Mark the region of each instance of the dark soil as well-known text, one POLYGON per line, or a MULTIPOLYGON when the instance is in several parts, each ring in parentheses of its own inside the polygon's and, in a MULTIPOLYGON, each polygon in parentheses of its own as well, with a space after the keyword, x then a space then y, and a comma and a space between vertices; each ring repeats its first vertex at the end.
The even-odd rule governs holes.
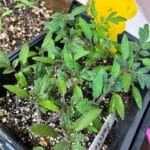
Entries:
MULTIPOLYGON (((37 123, 39 119, 37 116, 37 112, 35 106, 30 102, 32 101, 24 101, 15 96, 8 95, 4 98, 1 98, 0 101, 0 124, 4 126, 13 134, 17 141, 26 145, 29 147, 32 147, 38 145, 42 146, 46 149, 44 150, 52 150, 55 144, 60 141, 63 140, 63 135, 61 127, 59 125, 59 121, 57 120, 53 121, 49 118, 53 118, 52 117, 57 114, 50 112, 45 113, 47 114, 42 114, 41 112, 41 118, 40 120, 42 124, 46 124, 55 128, 55 129, 59 134, 60 135, 56 138, 46 138, 40 137, 30 133, 27 128, 32 125, 37 123)), ((95 136, 95 134, 91 133, 90 133, 86 131, 85 134, 87 134, 87 138, 83 145, 85 145, 88 147, 89 147, 95 136)))
MULTIPOLYGON (((47 150, 52 150, 54 145, 58 142, 62 140, 63 140, 63 135, 61 127, 59 126, 59 122, 58 120, 52 121, 50 118, 57 114, 50 112, 50 111, 45 114, 41 114, 41 120, 40 120, 42 124, 47 124, 55 128, 55 129, 59 134, 60 135, 56 138, 46 138, 40 137, 30 133, 27 128, 28 127, 32 125, 37 123, 39 119, 37 116, 37 111, 35 105, 30 101, 24 101, 20 99, 16 96, 14 96, 7 94, 6 98, 1 98, 0 101, 0 124, 6 127, 15 137, 17 141, 26 145, 29 147, 32 147, 38 145, 43 146, 47 150)), ((102 121, 103 123, 106 119, 108 115, 108 103, 109 99, 107 97, 100 106, 100 107, 103 111, 102 112, 102 121)), ((82 144, 87 146, 85 147, 89 147, 91 144, 96 135, 96 133, 91 133, 87 131, 83 131, 85 132, 83 133, 87 135, 87 140, 82 144)), ((107 145, 106 143, 101 149, 106 150, 108 146, 107 145)), ((112 134, 108 139, 109 144, 112 138, 112 134)))
POLYGON ((2 28, 0 31, 0 50, 4 51, 4 52, 8 53, 20 46, 22 45, 22 43, 26 42, 32 38, 36 36, 42 31, 44 30, 44 21, 45 21, 49 20, 51 15, 53 11, 46 8, 44 1, 40 0, 34 7, 29 7, 25 6, 20 8, 21 9, 14 9, 15 4, 16 4, 15 0, 4 0, 6 1, 6 5, 2 2, 4 1, 0 1, 0 15, 2 14, 1 10, 5 8, 12 10, 13 10, 13 13, 9 14, 11 15, 5 16, 2 20, 2 28))

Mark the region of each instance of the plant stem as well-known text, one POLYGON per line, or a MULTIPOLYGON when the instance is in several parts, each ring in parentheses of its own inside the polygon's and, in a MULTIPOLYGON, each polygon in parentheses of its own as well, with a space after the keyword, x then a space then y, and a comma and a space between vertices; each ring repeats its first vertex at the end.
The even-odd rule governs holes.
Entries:
POLYGON ((38 104, 36 102, 35 106, 37 114, 37 124, 40 124, 41 120, 41 114, 40 113, 38 104))
POLYGON ((107 94, 108 93, 103 93, 98 99, 96 102, 97 107, 103 100, 107 94))

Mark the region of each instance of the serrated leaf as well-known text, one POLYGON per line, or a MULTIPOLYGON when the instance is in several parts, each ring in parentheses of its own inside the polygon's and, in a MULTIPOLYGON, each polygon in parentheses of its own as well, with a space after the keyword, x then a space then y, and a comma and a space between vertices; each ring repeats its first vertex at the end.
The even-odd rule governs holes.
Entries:
POLYGON ((112 111, 111 109, 112 112, 114 108, 118 111, 117 112, 121 118, 123 120, 125 116, 125 110, 122 98, 121 97, 121 96, 115 93, 114 93, 111 99, 112 103, 112 107, 111 105, 112 109, 111 107, 112 111))
POLYGON ((54 59, 53 61, 52 59, 48 57, 44 57, 36 56, 37 57, 32 57, 33 60, 43 63, 52 64, 54 63, 54 59))
POLYGON ((97 15, 97 12, 95 6, 95 2, 93 1, 91 1, 90 6, 90 12, 93 18, 94 16, 96 19, 97 15))
POLYGON ((132 75, 129 73, 124 73, 122 76, 122 85, 125 92, 128 92, 129 89, 131 84, 132 75))
POLYGON ((82 115, 76 122, 72 124, 72 129, 76 131, 80 131, 85 128, 94 120, 98 117, 101 111, 99 110, 101 109, 94 109, 82 115))
POLYGON ((94 99, 98 98, 101 94, 102 93, 103 83, 103 70, 100 70, 96 76, 93 82, 92 89, 93 92, 92 92, 94 99))
POLYGON ((22 72, 18 72, 20 73, 16 73, 15 76, 18 82, 21 86, 26 87, 28 86, 28 83, 26 78, 22 72))
POLYGON ((7 55, 0 51, 0 68, 8 68, 10 65, 9 60, 7 56, 7 55))
POLYGON ((18 66, 19 60, 17 59, 15 59, 12 63, 13 68, 16 68, 18 66))
POLYGON ((122 56, 125 61, 129 58, 129 44, 128 37, 125 35, 124 34, 121 44, 121 50, 122 56))
POLYGON ((29 51, 28 56, 29 57, 27 58, 32 57, 38 54, 34 51, 29 51))
POLYGON ((49 31, 45 37, 43 42, 42 45, 42 50, 49 52, 48 53, 48 57, 52 59, 54 59, 55 58, 56 50, 57 52, 54 41, 52 38, 52 33, 49 31))
POLYGON ((59 91, 63 97, 66 93, 66 86, 65 81, 61 78, 59 77, 56 82, 57 82, 57 84, 59 91))
POLYGON ((77 15, 81 14, 87 10, 87 6, 79 6, 81 7, 77 7, 73 9, 71 13, 73 16, 77 16, 77 15))
POLYGON ((114 61, 111 73, 111 77, 114 79, 116 79, 118 76, 120 72, 120 65, 115 61, 114 61))
POLYGON ((150 89, 150 82, 149 78, 150 80, 150 75, 149 74, 145 74, 145 79, 146 83, 145 81, 147 89, 150 89))
POLYGON ((21 48, 21 50, 19 54, 19 62, 23 65, 27 62, 29 51, 29 45, 27 43, 23 44, 23 46, 21 48))
POLYGON ((11 68, 7 68, 3 70, 3 74, 9 74, 15 71, 11 68))
POLYGON ((77 109, 81 114, 85 114, 87 112, 92 111, 90 110, 94 109, 94 105, 93 107, 91 101, 85 100, 80 100, 76 107, 77 107, 77 109))
POLYGON ((75 61, 83 57, 87 56, 90 52, 88 51, 80 50, 74 55, 74 59, 75 61))
POLYGON ((72 56, 69 50, 68 49, 67 45, 65 45, 63 51, 64 60, 65 64, 68 69, 72 69, 74 66, 74 61, 72 56))
POLYGON ((72 142, 80 142, 86 139, 85 135, 84 135, 80 133, 78 134, 72 135, 70 139, 71 139, 72 142))
POLYGON ((115 104, 114 99, 111 98, 111 100, 109 106, 109 113, 112 113, 112 115, 115 111, 115 104))
POLYGON ((116 12, 112 12, 108 17, 107 21, 108 20, 110 22, 115 23, 113 24, 118 24, 118 23, 126 21, 126 19, 124 17, 120 16, 115 16, 118 14, 116 12))
POLYGON ((44 137, 57 137, 58 134, 57 133, 54 129, 54 128, 51 127, 47 125, 40 124, 37 124, 30 126, 29 129, 31 132, 37 135, 44 137))
POLYGON ((147 42, 146 42, 143 44, 142 49, 146 50, 150 49, 150 41, 149 41, 147 42))
POLYGON ((27 91, 24 90, 16 86, 12 85, 4 85, 4 89, 5 88, 9 91, 13 93, 22 98, 27 98, 28 96, 28 95, 27 91))
POLYGON ((40 146, 37 146, 33 147, 33 150, 44 150, 44 148, 40 146))
POLYGON ((44 100, 40 102, 39 105, 43 107, 52 111, 59 112, 60 110, 58 106, 53 103, 55 102, 48 100, 44 100))
POLYGON ((132 92, 133 96, 138 107, 141 108, 142 108, 142 98, 140 93, 138 89, 139 88, 137 88, 134 86, 133 85, 132 92))
POLYGON ((145 87, 145 81, 146 83, 144 76, 144 74, 138 73, 138 80, 141 87, 143 90, 145 87))
POLYGON ((31 7, 34 6, 34 2, 27 0, 20 0, 20 2, 27 6, 31 7))
POLYGON ((72 150, 88 150, 86 148, 81 145, 77 144, 75 144, 72 146, 72 150))
POLYGON ((148 67, 150 67, 150 59, 146 58, 145 58, 143 59, 142 60, 143 64, 148 67))
POLYGON ((143 28, 140 28, 139 33, 140 40, 139 40, 141 45, 145 43, 143 42, 146 42, 149 38, 149 26, 147 23, 146 26, 145 24, 143 28))
POLYGON ((71 100, 72 100, 73 105, 76 105, 79 101, 83 100, 83 94, 81 88, 79 86, 75 86, 73 90, 73 95, 71 100))
POLYGON ((82 31, 86 37, 87 39, 91 40, 92 36, 92 32, 89 25, 85 20, 80 17, 79 20, 79 24, 82 30, 82 31))
POLYGON ((13 12, 13 10, 5 9, 5 10, 1 15, 2 18, 9 15, 13 12))
POLYGON ((55 147, 54 146, 54 150, 68 150, 69 146, 67 142, 66 141, 62 141, 62 142, 57 143, 55 147))

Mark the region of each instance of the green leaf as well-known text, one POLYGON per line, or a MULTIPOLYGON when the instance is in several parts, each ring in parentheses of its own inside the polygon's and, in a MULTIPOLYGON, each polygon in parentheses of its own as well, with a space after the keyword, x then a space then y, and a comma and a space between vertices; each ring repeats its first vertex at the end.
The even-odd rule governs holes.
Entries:
POLYGON ((13 68, 16 68, 18 66, 19 60, 17 59, 15 59, 12 63, 13 68))
POLYGON ((33 150, 44 150, 44 148, 40 146, 37 146, 33 147, 33 150))
POLYGON ((57 132, 54 130, 55 129, 47 125, 40 124, 36 124, 31 126, 28 128, 32 133, 33 133, 40 136, 45 137, 55 137, 53 138, 57 137, 57 132))
POLYGON ((92 1, 90 3, 90 11, 92 15, 93 18, 96 18, 97 16, 97 12, 95 7, 95 3, 96 2, 92 1))
POLYGON ((74 16, 80 15, 81 14, 87 10, 87 6, 79 6, 81 7, 77 7, 72 10, 71 14, 74 16))
POLYGON ((117 24, 121 22, 126 21, 126 19, 125 18, 121 16, 117 16, 117 12, 113 12, 108 16, 107 21, 111 22, 115 24, 117 24))
POLYGON ((87 39, 91 40, 92 36, 92 32, 89 25, 85 20, 80 17, 79 20, 79 24, 83 32, 87 39))
POLYGON ((138 89, 139 88, 137 88, 134 86, 133 85, 132 92, 132 93, 137 105, 139 108, 142 108, 142 98, 140 93, 138 89))
POLYGON ((28 56, 29 57, 27 58, 32 57, 38 54, 34 51, 29 51, 28 56))
POLYGON ((142 49, 146 50, 149 49, 150 49, 150 41, 146 42, 145 42, 142 47, 142 49))
POLYGON ((77 144, 75 144, 72 146, 72 150, 88 150, 86 148, 81 145, 77 144))
POLYGON ((55 147, 54 146, 54 150, 68 150, 69 146, 67 142, 66 141, 62 141, 62 142, 57 143, 55 147))
POLYGON ((80 100, 84 99, 83 98, 83 94, 81 88, 79 86, 75 86, 74 90, 73 91, 76 97, 80 100))
POLYGON ((147 82, 145 79, 145 75, 140 73, 138 73, 138 80, 141 87, 143 90, 145 87, 145 82, 147 82))
POLYGON ((60 93, 61 93, 62 96, 65 96, 66 92, 66 86, 65 81, 61 78, 59 77, 56 82, 60 93))
POLYGON ((68 49, 68 47, 69 46, 65 45, 63 51, 64 60, 65 64, 68 69, 72 69, 74 66, 74 61, 71 53, 68 49))
POLYGON ((90 52, 88 51, 83 50, 79 50, 74 56, 74 59, 75 61, 83 57, 87 56, 90 52))
POLYGON ((74 105, 75 105, 82 100, 83 100, 83 94, 81 88, 79 86, 75 86, 73 90, 73 95, 71 99, 71 101, 73 104, 74 105))
POLYGON ((4 68, 3 74, 9 74, 15 71, 11 68, 6 68, 5 70, 4 68))
POLYGON ((9 68, 10 66, 9 60, 7 56, 7 55, 0 51, 0 68, 9 68))
POLYGON ((146 26, 145 24, 143 28, 140 28, 139 33, 140 40, 139 40, 141 45, 149 39, 149 26, 147 23, 146 26))
POLYGON ((48 53, 48 57, 52 59, 54 59, 55 58, 56 50, 57 52, 54 41, 52 38, 52 33, 49 31, 45 37, 43 42, 42 45, 42 50, 49 52, 48 53))
POLYGON ((34 2, 32 2, 28 0, 20 0, 20 2, 27 6, 31 7, 34 6, 34 2))
POLYGON ((128 37, 125 35, 124 34, 121 44, 121 50, 122 56, 125 61, 129 58, 129 44, 128 37))
POLYGON ((115 107, 115 103, 114 99, 111 98, 111 100, 109 106, 109 113, 113 113, 112 114, 115 112, 116 108, 115 107))
POLYGON ((80 142, 85 140, 86 138, 86 136, 80 133, 79 134, 75 134, 70 137, 72 138, 70 138, 72 142, 80 142))
POLYGON ((148 67, 150 67, 150 59, 146 58, 145 58, 143 59, 142 60, 143 64, 148 67))
POLYGON ((1 16, 2 18, 9 15, 13 12, 13 10, 5 9, 1 16))
POLYGON ((103 83, 103 70, 100 70, 96 76, 93 82, 92 89, 93 92, 92 92, 94 99, 98 98, 101 94, 102 93, 103 83))
POLYGON ((27 43, 23 44, 23 46, 21 48, 21 50, 19 54, 19 62, 23 65, 27 62, 29 51, 29 45, 27 43))
POLYGON ((92 102, 87 100, 80 100, 78 104, 77 105, 77 109, 81 114, 85 114, 85 113, 90 111, 95 108, 94 107, 93 105, 92 107, 92 102))
POLYGON ((72 124, 72 129, 74 129, 76 131, 80 131, 85 128, 94 120, 98 117, 101 111, 99 110, 101 109, 94 109, 82 115, 76 122, 72 124))
POLYGON ((39 103, 40 105, 41 106, 48 109, 52 111, 59 112, 60 111, 59 107, 52 102, 53 101, 48 100, 44 100, 39 103))
POLYGON ((131 84, 132 76, 130 73, 124 73, 122 76, 122 85, 125 92, 128 92, 129 89, 131 84))
POLYGON ((5 88, 11 92, 17 95, 22 98, 27 98, 28 96, 28 95, 27 91, 24 90, 16 86, 12 85, 4 85, 4 89, 5 88))
POLYGON ((36 56, 38 57, 32 57, 33 60, 43 63, 52 64, 54 63, 54 59, 53 61, 51 58, 47 57, 42 57, 36 56))
POLYGON ((21 86, 26 87, 28 86, 28 82, 27 82, 26 78, 22 72, 18 72, 20 73, 16 73, 15 76, 18 82, 21 86))
POLYGON ((144 76, 145 78, 146 83, 145 81, 147 89, 150 89, 150 82, 149 78, 150 80, 150 75, 148 74, 147 74, 144 76))
POLYGON ((121 97, 121 96, 115 93, 114 95, 113 93, 112 100, 115 106, 115 108, 117 111, 117 112, 121 118, 122 119, 124 119, 125 115, 125 110, 122 98, 121 97))
POLYGON ((120 72, 120 65, 115 61, 114 61, 111 73, 111 77, 114 79, 116 79, 118 76, 120 72))

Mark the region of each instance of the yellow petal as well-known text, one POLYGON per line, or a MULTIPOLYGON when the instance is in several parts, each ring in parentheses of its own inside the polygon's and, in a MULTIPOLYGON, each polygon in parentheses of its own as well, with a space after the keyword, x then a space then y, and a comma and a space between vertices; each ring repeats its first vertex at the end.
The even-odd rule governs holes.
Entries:
POLYGON ((137 10, 137 6, 135 0, 94 0, 96 9, 98 13, 98 17, 97 15, 98 18, 102 16, 104 17, 108 17, 108 16, 110 13, 115 11, 116 13, 117 11, 117 15, 120 16, 121 16, 127 19, 131 18, 136 14, 137 10))
POLYGON ((125 23, 123 22, 118 23, 120 24, 116 24, 110 23, 109 36, 110 39, 114 41, 117 41, 117 38, 118 34, 122 33, 125 29, 125 23))

